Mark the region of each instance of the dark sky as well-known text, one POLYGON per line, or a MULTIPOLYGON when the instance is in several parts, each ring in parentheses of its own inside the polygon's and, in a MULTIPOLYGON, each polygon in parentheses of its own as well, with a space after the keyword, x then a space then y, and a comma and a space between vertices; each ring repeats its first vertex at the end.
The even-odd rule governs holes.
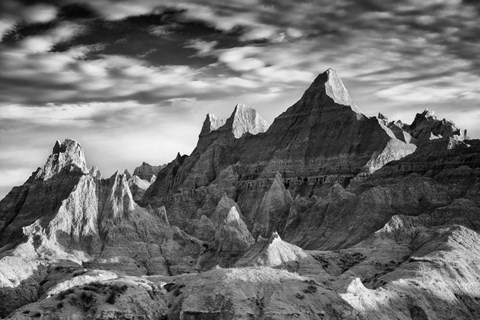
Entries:
POLYGON ((117 170, 132 169, 143 161, 158 164, 169 162, 179 152, 189 154, 194 147, 204 116, 209 111, 226 118, 236 103, 245 103, 257 109, 269 122, 297 100, 315 76, 329 67, 335 68, 349 89, 361 111, 370 116, 382 112, 391 118, 411 122, 415 114, 426 108, 433 109, 439 117, 452 119, 459 127, 468 129, 471 136, 480 137, 480 3, 472 0, 408 0, 392 1, 370 0, 307 0, 129 1, 97 0, 74 1, 66 0, 0 0, 0 198, 14 185, 22 184, 34 169, 43 164, 55 141, 69 137, 82 142, 90 165, 97 165, 107 177, 117 170))

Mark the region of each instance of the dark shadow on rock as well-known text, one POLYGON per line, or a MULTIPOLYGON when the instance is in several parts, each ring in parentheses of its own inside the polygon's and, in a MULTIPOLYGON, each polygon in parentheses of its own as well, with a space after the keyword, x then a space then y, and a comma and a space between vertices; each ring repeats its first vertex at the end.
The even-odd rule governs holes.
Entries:
POLYGON ((25 305, 36 301, 51 288, 60 282, 84 272, 81 266, 70 261, 62 261, 49 265, 39 266, 31 276, 21 282, 18 286, 13 288, 7 287, 0 288, 0 318, 4 318, 13 311, 25 305))

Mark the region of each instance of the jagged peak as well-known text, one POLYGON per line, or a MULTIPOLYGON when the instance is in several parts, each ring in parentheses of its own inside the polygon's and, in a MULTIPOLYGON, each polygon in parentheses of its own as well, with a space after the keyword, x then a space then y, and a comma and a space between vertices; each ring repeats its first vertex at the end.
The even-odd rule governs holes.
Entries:
POLYGON ((123 208, 123 212, 129 212, 134 210, 135 206, 132 194, 131 193, 126 175, 117 170, 107 181, 111 191, 110 191, 112 196, 110 198, 114 203, 114 208, 123 208))
POLYGON ((268 129, 269 125, 267 121, 265 121, 255 109, 244 104, 237 103, 231 115, 227 120, 225 125, 229 128, 237 139, 243 136, 245 133, 256 134, 265 132, 268 129))
POLYGON ((161 165, 155 166, 150 164, 146 162, 142 162, 142 164, 134 169, 132 176, 136 175, 137 176, 144 180, 150 181, 153 177, 157 175, 159 171, 165 167, 165 165, 161 165))
POLYGON ((35 177, 38 179, 46 180, 65 170, 70 171, 75 171, 87 174, 89 173, 82 147, 78 142, 72 139, 66 139, 62 142, 56 141, 51 154, 48 158, 43 168, 39 170, 35 177))
POLYGON ((93 178, 97 179, 101 179, 102 177, 102 175, 100 171, 96 166, 92 166, 89 171, 89 173, 93 178))
POLYGON ((429 110, 427 107, 421 114, 422 117, 427 118, 436 118, 435 113, 435 111, 433 110, 429 110))
POLYGON ((220 127, 224 125, 226 120, 222 119, 218 119, 213 113, 208 113, 204 121, 200 135, 202 135, 207 134, 220 128, 220 127))
POLYGON ((421 113, 417 113, 414 120, 411 125, 407 126, 408 132, 415 138, 422 140, 431 140, 433 136, 433 138, 445 138, 456 137, 462 140, 463 136, 460 129, 458 129, 452 121, 445 119, 440 120, 436 115, 434 111, 426 109, 421 113))
POLYGON ((213 214, 214 219, 217 223, 230 225, 233 224, 239 224, 243 225, 244 224, 242 216, 239 208, 235 201, 229 197, 225 193, 218 203, 213 214))
POLYGON ((384 120, 388 122, 388 117, 382 114, 383 113, 378 113, 378 114, 377 118, 381 120, 384 120))
POLYGON ((237 102, 231 115, 226 120, 217 118, 214 114, 210 113, 207 114, 201 129, 200 137, 220 129, 223 132, 227 131, 233 133, 234 137, 238 139, 248 132, 253 135, 267 131, 269 125, 255 109, 244 104, 238 103, 237 102))
POLYGON ((358 112, 358 109, 356 105, 342 81, 335 70, 330 68, 323 73, 318 76, 314 81, 311 87, 307 91, 307 92, 312 89, 316 91, 321 90, 336 103, 341 105, 350 106, 354 111, 358 112))

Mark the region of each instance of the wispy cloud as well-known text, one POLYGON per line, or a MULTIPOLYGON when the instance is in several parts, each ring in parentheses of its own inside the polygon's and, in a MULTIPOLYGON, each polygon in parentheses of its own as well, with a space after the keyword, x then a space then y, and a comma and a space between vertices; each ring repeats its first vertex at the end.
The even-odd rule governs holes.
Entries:
MULTIPOLYGON (((215 111, 227 115, 236 102, 246 102, 259 109, 270 120, 296 100, 317 74, 329 67, 335 68, 349 87, 361 110, 370 116, 380 112, 407 122, 412 120, 415 113, 426 107, 436 110, 438 115, 452 118, 458 126, 467 128, 472 136, 480 136, 478 105, 480 94, 479 26, 480 4, 471 0, 404 0, 392 2, 371 0, 348 1, 306 0, 217 0, 133 1, 87 0, 78 3, 68 0, 31 1, 1 0, 0 8, 0 150, 14 150, 19 141, 31 141, 24 146, 32 150, 30 158, 38 158, 40 148, 50 149, 51 141, 68 136, 81 140, 91 153, 94 160, 106 169, 132 165, 131 154, 141 154, 152 163, 165 162, 178 151, 188 152, 195 142, 204 112, 215 111), (115 154, 115 160, 102 160, 103 149, 115 154), (127 152, 122 157, 120 148, 111 143, 113 135, 127 152)), ((9 155, 0 165, 6 176, 12 177, 28 167, 38 165, 32 161, 16 167, 9 155)))

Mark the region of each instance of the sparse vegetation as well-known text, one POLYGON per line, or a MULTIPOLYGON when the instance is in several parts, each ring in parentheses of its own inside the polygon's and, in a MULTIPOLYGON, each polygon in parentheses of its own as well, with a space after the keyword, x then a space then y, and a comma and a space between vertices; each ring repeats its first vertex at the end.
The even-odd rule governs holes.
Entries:
POLYGON ((73 293, 76 291, 72 288, 69 289, 64 291, 63 291, 58 294, 56 299, 59 300, 63 300, 69 295, 72 293, 73 293))
POLYGON ((304 295, 300 293, 296 293, 295 296, 296 298, 301 300, 305 298, 305 296, 304 295))
POLYGON ((111 304, 115 304, 117 297, 124 293, 128 288, 127 285, 122 285, 114 284, 109 287, 110 291, 111 291, 107 299, 106 300, 107 303, 111 304))
POLYGON ((302 291, 307 294, 312 294, 317 292, 317 287, 314 285, 307 285, 309 286, 302 291))

